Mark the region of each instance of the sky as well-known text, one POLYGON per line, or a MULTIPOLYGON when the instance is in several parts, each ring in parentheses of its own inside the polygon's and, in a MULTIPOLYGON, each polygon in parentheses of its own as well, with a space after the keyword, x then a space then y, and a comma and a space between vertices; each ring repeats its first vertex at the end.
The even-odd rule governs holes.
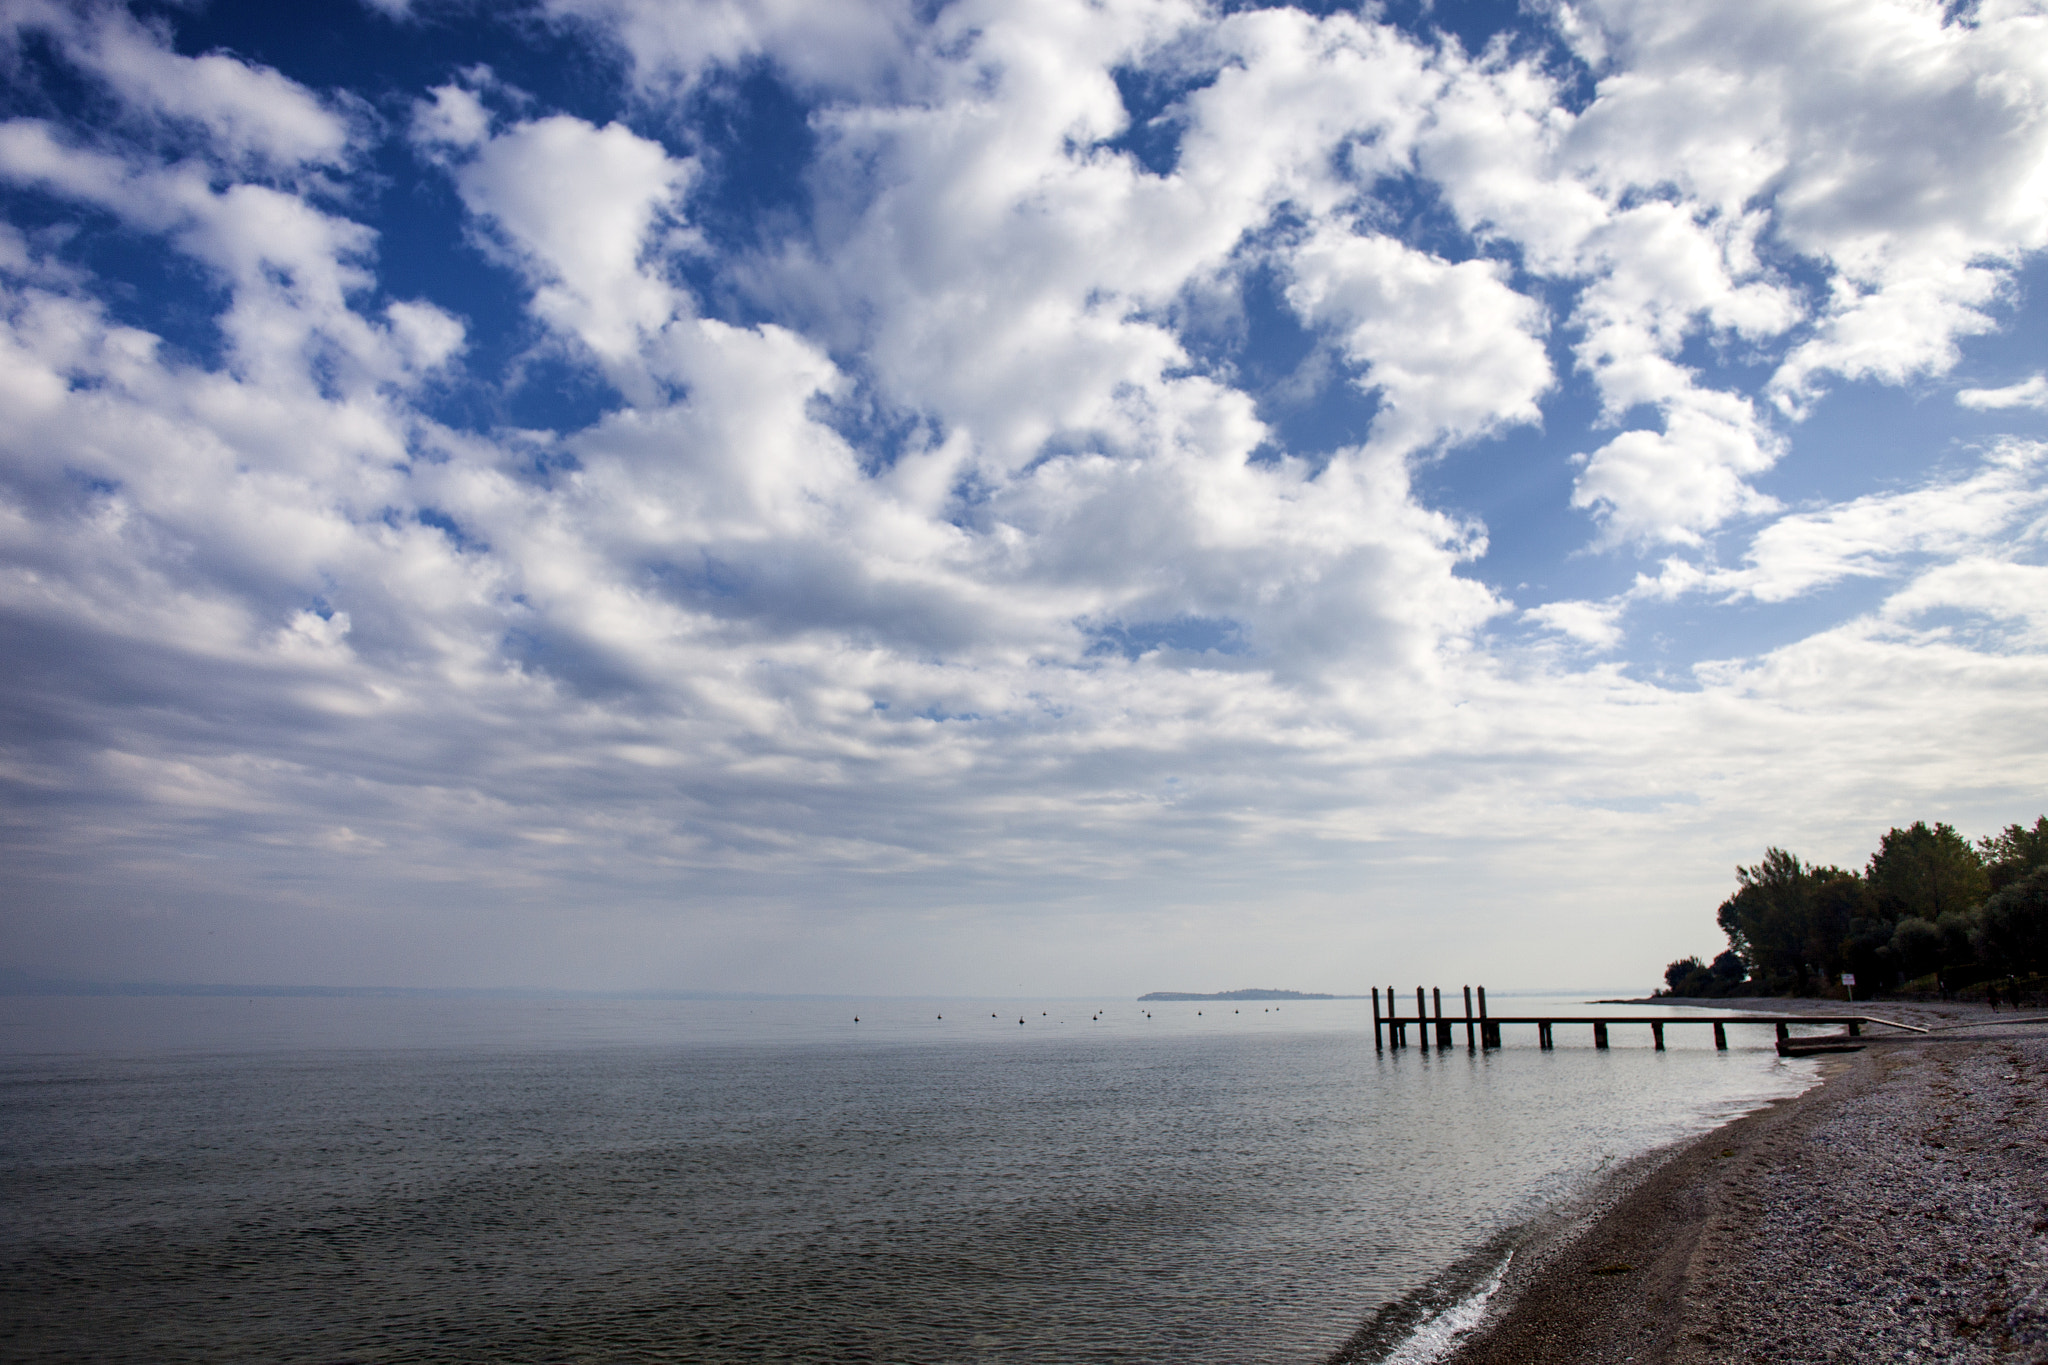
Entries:
POLYGON ((1719 949, 1712 911, 1768 845, 1853 868, 1889 826, 1927 818, 1978 836, 2048 811, 2048 11, 2029 0, 1609 0, 1282 6, 1185 0, 318 0, 134 5, 0 2, 0 965, 87 979, 815 992, 1075 994, 1489 982, 1499 988, 1650 986, 1672 958, 1719 949))

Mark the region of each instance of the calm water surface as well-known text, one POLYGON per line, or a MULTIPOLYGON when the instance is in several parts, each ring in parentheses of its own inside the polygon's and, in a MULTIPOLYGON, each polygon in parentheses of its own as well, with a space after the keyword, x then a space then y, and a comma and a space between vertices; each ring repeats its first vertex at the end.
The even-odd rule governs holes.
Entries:
MULTIPOLYGON (((0 999, 0 1357, 9 1360, 1188 1362, 1324 1361, 1378 1312, 1626 1157, 1810 1084, 1812 1063, 1778 1061, 1765 1028, 1731 1031, 1736 1050, 1715 1054, 1707 1029, 1674 1029, 1665 1054, 1621 1029, 1608 1053, 1562 1031, 1554 1053, 1514 1036, 1500 1053, 1374 1052, 1363 1002, 1138 1005, 1128 1001, 743 1002, 164 998, 0 999)), ((1564 1011, 1566 1002, 1498 1000, 1494 1013, 1564 1011)))

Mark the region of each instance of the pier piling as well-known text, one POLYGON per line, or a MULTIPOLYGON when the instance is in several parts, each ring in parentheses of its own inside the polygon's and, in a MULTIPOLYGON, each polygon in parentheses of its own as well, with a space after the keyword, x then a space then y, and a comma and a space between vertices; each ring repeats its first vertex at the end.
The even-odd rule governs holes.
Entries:
POLYGON ((1596 1021, 1593 1025, 1595 1049, 1606 1049, 1610 1046, 1607 1026, 1604 1021, 1596 1021))
POLYGON ((1664 1026, 1661 1022, 1653 1022, 1651 1026, 1655 1051, 1665 1051, 1664 1026))
POLYGON ((1726 1051, 1728 1047, 1725 1025, 1718 1021, 1713 1024, 1713 1031, 1716 1050, 1726 1051))
POLYGON ((1463 989, 1465 1012, 1465 1028, 1468 1053, 1476 1050, 1473 1016, 1472 988, 1467 984, 1463 989))

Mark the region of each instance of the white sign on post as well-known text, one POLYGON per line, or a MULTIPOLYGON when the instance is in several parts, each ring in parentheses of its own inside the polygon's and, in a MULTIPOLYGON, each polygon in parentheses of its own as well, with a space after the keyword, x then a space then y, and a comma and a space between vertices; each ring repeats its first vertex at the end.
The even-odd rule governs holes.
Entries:
POLYGON ((1841 974, 1841 984, 1848 987, 1853 987, 1856 983, 1855 974, 1846 972, 1841 974))

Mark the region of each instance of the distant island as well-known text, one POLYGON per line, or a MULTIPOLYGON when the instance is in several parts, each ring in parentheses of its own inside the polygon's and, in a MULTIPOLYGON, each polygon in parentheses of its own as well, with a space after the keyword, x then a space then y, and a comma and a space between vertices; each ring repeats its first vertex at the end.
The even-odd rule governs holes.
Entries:
POLYGON ((1242 989, 1233 991, 1210 993, 1154 992, 1139 997, 1139 1001, 1196 1001, 1305 1000, 1357 999, 1363 997, 1269 989, 1242 989))

